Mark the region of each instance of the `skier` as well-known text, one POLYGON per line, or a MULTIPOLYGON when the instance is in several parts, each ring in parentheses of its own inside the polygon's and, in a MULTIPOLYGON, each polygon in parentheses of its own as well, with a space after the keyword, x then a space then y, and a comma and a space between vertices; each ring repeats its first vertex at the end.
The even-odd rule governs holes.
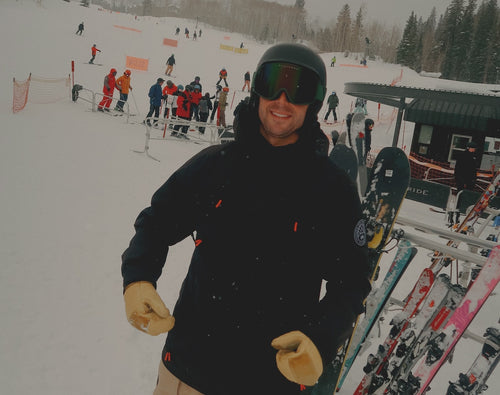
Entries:
POLYGON ((170 80, 166 80, 166 85, 162 92, 163 98, 165 102, 164 118, 172 117, 176 117, 177 102, 177 98, 176 94, 177 90, 177 86, 170 80), (171 112, 172 115, 170 115, 170 110, 171 112))
POLYGON ((94 44, 91 49, 91 52, 92 56, 89 62, 89 64, 93 64, 94 61, 96 56, 97 52, 102 52, 96 46, 96 44, 94 44))
POLYGON ((167 66, 165 73, 167 76, 171 76, 172 70, 173 72, 173 67, 175 64, 175 58, 173 53, 167 60, 166 64, 167 66))
POLYGON ((74 33, 81 36, 84 30, 84 22, 81 22, 78 27, 78 29, 76 33, 74 33))
POLYGON ((250 92, 250 73, 251 72, 247 71, 244 76, 244 84, 242 90, 243 92, 245 89, 246 86, 248 92, 250 92))
POLYGON ((193 41, 196 41, 197 39, 197 33, 198 32, 194 31, 193 36, 193 41))
POLYGON ((284 43, 268 48, 258 63, 249 102, 237 113, 240 120, 235 140, 223 145, 211 146, 198 153, 177 170, 153 196, 151 206, 141 212, 135 223, 135 235, 121 258, 126 316, 131 325, 150 335, 168 334, 160 363, 155 394, 186 392, 197 394, 301 394, 301 385, 315 385, 326 363, 331 363, 339 346, 348 338, 357 315, 363 311, 363 301, 370 290, 364 225, 357 189, 344 172, 327 158, 328 141, 316 121, 326 92, 326 68, 321 58, 310 49, 299 44, 284 43), (172 316, 155 288, 171 246, 191 235, 195 243, 194 252, 172 316), (327 282, 325 295, 319 298, 323 280, 327 282), (292 84, 299 77, 306 81, 305 85, 292 84), (333 205, 340 210, 324 210, 333 205))
POLYGON ((329 116, 330 112, 332 112, 334 117, 334 121, 337 122, 337 118, 336 109, 339 103, 339 99, 334 90, 330 96, 329 96, 327 100, 328 106, 328 110, 324 118, 325 121, 327 121, 329 116))
POLYGON ((213 121, 218 108, 220 94, 222 91, 222 86, 220 85, 216 85, 216 92, 214 96, 214 104, 212 112, 210 116, 210 122, 212 123, 213 121))
POLYGON ((229 91, 229 87, 224 87, 221 92, 219 98, 218 106, 219 110, 218 117, 218 125, 225 127, 226 127, 225 112, 228 103, 227 102, 227 96, 229 91))
POLYGON ((331 62, 330 67, 334 67, 336 62, 336 56, 332 56, 334 57, 331 59, 331 62))
MULTIPOLYGON (((208 118, 209 114, 212 109, 212 104, 209 93, 205 93, 205 94, 201 99, 199 103, 199 121, 202 122, 206 122, 208 118)), ((205 127, 199 127, 199 132, 203 134, 205 130, 205 127)))
POLYGON ((120 93, 120 99, 115 106, 115 110, 118 111, 123 112, 123 108, 125 103, 128 99, 129 89, 131 92, 132 88, 130 84, 130 79, 131 71, 127 69, 121 77, 116 80, 116 86, 120 93))
POLYGON ((364 131, 365 145, 365 150, 364 155, 365 161, 366 161, 368 153, 370 152, 371 148, 371 134, 374 126, 374 122, 373 119, 367 118, 369 119, 365 119, 365 127, 364 131))
POLYGON ((185 31, 185 35, 188 40, 189 38, 189 30, 186 26, 185 31))
POLYGON ((160 77, 155 84, 151 86, 148 95, 150 99, 150 109, 146 117, 148 126, 152 126, 149 118, 154 114, 154 118, 156 118, 153 123, 153 127, 158 125, 158 121, 161 104, 162 96, 163 98, 162 91, 162 85, 165 80, 160 77))
POLYGON ((181 28, 177 27, 176 26, 175 35, 179 35, 180 29, 181 28))
POLYGON ((476 177, 476 162, 475 153, 477 146, 476 142, 471 141, 466 144, 466 149, 457 156, 454 174, 457 190, 460 191, 464 189, 473 190, 474 188, 476 177))
POLYGON ((225 68, 222 68, 219 73, 219 81, 215 84, 218 85, 219 85, 222 80, 224 81, 226 87, 228 87, 227 78, 227 72, 225 68))
POLYGON ((191 114, 190 119, 193 119, 193 116, 196 121, 199 121, 199 104, 202 97, 202 93, 200 91, 200 85, 196 84, 195 86, 194 84, 194 89, 191 93, 191 111, 190 109, 191 114))
MULTIPOLYGON (((183 85, 178 85, 177 100, 177 111, 176 116, 181 119, 189 121, 190 119, 190 108, 191 104, 189 91, 182 86, 183 85)), ((178 124, 174 126, 174 132, 170 135, 180 137, 187 138, 188 125, 182 125, 178 124), (179 134, 179 129, 181 131, 179 134)))
POLYGON ((199 76, 195 76, 194 80, 188 85, 195 87, 193 86, 198 85, 199 85, 200 92, 202 92, 202 84, 200 82, 200 78, 199 76))
POLYGON ((114 68, 111 68, 109 74, 104 77, 103 92, 104 96, 99 104, 97 110, 102 112, 105 111, 109 112, 109 108, 111 104, 115 87, 115 77, 118 71, 114 68))

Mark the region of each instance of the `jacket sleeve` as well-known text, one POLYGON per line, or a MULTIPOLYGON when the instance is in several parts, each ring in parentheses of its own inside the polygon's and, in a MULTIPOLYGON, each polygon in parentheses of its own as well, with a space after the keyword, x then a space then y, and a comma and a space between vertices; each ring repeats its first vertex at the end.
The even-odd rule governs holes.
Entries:
POLYGON ((142 211, 137 218, 134 225, 135 233, 128 247, 122 255, 122 263, 121 267, 124 287, 133 282, 140 281, 150 281, 156 288, 156 283, 161 274, 170 247, 190 235, 194 229, 194 215, 191 202, 192 198, 186 183, 178 170, 153 195, 150 206, 142 211))
POLYGON ((313 341, 319 350, 325 364, 330 362, 334 359, 337 350, 351 335, 356 317, 364 311, 364 301, 371 288, 369 280, 370 276, 368 266, 368 250, 366 244, 366 232, 357 191, 353 185, 344 195, 340 210, 335 210, 332 227, 337 227, 342 224, 342 230, 334 233, 335 241, 335 249, 330 251, 331 255, 325 259, 324 278, 326 282, 326 293, 319 303, 317 311, 313 313, 303 330, 313 341))

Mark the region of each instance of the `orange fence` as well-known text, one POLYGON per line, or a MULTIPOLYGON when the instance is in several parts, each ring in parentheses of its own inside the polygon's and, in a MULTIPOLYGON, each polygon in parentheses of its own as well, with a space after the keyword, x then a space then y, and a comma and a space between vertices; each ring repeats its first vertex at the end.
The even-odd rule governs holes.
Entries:
POLYGON ((149 59, 146 59, 129 56, 126 56, 126 68, 129 68, 137 70, 147 71, 148 69, 149 59))
POLYGON ((179 46, 178 45, 178 41, 176 40, 165 38, 163 40, 163 45, 175 47, 179 46))
POLYGON ((117 25, 112 25, 115 27, 121 29, 137 32, 141 33, 142 31, 137 29, 123 26, 117 25))

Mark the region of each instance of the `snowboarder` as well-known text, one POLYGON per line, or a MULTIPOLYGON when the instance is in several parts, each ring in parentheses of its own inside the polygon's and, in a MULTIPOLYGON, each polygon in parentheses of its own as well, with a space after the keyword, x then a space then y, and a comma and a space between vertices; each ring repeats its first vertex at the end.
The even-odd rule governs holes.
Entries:
POLYGON ((476 162, 475 153, 477 146, 476 142, 471 141, 467 143, 465 150, 457 155, 457 158, 455 166, 454 174, 457 190, 460 191, 464 189, 473 190, 474 188, 476 177, 476 169, 477 165, 476 162))
POLYGON ((175 65, 175 58, 173 53, 167 60, 166 65, 167 65, 165 73, 165 75, 170 76, 173 70, 173 66, 175 65))
POLYGON ((81 22, 78 27, 78 29, 76 33, 74 33, 81 36, 84 30, 84 22, 81 22))
POLYGON ((116 87, 120 93, 120 99, 115 106, 115 110, 117 111, 124 112, 123 108, 126 101, 127 103, 129 91, 133 90, 131 84, 130 86, 130 81, 131 71, 127 69, 122 76, 119 77, 116 81, 116 87))
POLYGON ((185 31, 185 35, 188 40, 189 38, 189 30, 186 26, 185 31))
POLYGON ((329 116, 330 112, 332 112, 334 117, 334 121, 337 122, 337 118, 336 107, 337 107, 339 103, 339 99, 335 91, 333 91, 327 100, 328 106, 328 110, 324 118, 325 121, 327 121, 329 116))
POLYGON ((155 120, 153 122, 153 126, 157 126, 161 104, 162 96, 163 98, 162 91, 162 85, 165 80, 160 77, 155 84, 151 86, 148 95, 150 99, 150 109, 146 117, 148 125, 151 126, 151 122, 149 118, 154 115, 155 120))
POLYGON ((219 73, 219 79, 216 85, 219 85, 221 81, 224 81, 226 87, 228 87, 227 78, 227 74, 228 74, 225 68, 222 68, 219 73))
POLYGON ((250 92, 250 73, 248 70, 244 75, 244 84, 242 90, 243 92, 245 89, 246 86, 248 92, 250 92))
POLYGON ((99 104, 97 110, 102 112, 103 111, 108 111, 109 113, 109 108, 111 104, 114 91, 115 87, 115 77, 118 71, 114 68, 111 68, 109 74, 104 77, 103 92, 104 96, 99 104))
POLYGON ((360 98, 358 97, 355 102, 355 107, 354 112, 362 112, 366 115, 368 114, 367 111, 367 100, 362 98, 360 98))
POLYGON ((153 196, 151 206, 141 212, 135 223, 135 234, 122 257, 122 268, 125 309, 128 323, 151 336, 168 332, 159 367, 156 393, 177 393, 178 388, 194 394, 301 394, 301 385, 314 385, 327 364, 331 363, 339 346, 350 336, 354 320, 363 310, 363 302, 369 291, 365 229, 357 190, 344 171, 334 166, 327 156, 328 140, 316 121, 326 92, 326 68, 321 58, 310 49, 299 44, 283 43, 269 48, 258 62, 250 101, 238 113, 239 120, 236 140, 220 145, 213 145, 198 153, 177 170, 153 196), (172 315, 155 289, 171 246, 192 235, 194 242, 194 253, 172 315), (300 76, 308 81, 305 86, 290 84, 300 76), (322 281, 327 281, 326 294, 319 299, 322 281), (288 115, 276 120, 275 113, 288 115), (333 205, 342 209, 324 210, 333 205))
POLYGON ((331 59, 331 62, 330 67, 334 67, 336 62, 336 56, 332 56, 334 57, 331 59))
POLYGON ((96 44, 94 44, 91 49, 91 54, 92 56, 89 62, 89 64, 93 64, 94 61, 97 54, 97 52, 102 52, 96 46, 96 44))

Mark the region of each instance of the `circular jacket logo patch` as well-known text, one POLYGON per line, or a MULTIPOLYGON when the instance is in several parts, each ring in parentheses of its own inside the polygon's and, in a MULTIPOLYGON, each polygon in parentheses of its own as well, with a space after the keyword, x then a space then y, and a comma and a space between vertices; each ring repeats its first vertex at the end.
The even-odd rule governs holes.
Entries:
POLYGON ((357 223, 354 229, 354 239, 355 243, 359 246, 364 246, 366 242, 367 237, 366 234, 366 230, 365 223, 363 219, 360 219, 357 223))

